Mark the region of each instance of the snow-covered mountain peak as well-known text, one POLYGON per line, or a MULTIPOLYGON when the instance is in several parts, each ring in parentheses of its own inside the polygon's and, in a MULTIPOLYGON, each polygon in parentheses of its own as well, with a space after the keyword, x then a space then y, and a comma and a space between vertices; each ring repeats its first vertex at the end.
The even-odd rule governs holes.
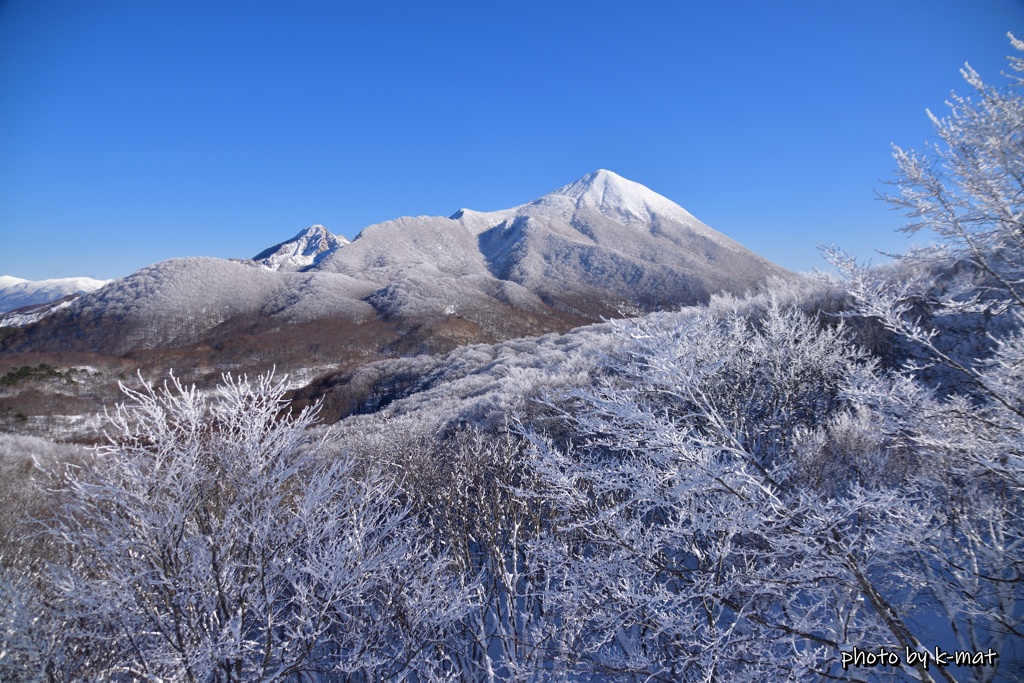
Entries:
POLYGON ((322 225, 316 224, 301 231, 292 239, 268 248, 251 259, 271 270, 298 270, 312 265, 328 253, 337 250, 350 242, 343 237, 334 235, 322 225))
POLYGON ((695 221, 694 217, 681 207, 670 200, 644 186, 605 169, 599 169, 566 186, 559 188, 546 197, 561 196, 573 199, 579 208, 586 207, 596 208, 604 216, 616 216, 631 220, 648 221, 657 215, 685 222, 695 221))

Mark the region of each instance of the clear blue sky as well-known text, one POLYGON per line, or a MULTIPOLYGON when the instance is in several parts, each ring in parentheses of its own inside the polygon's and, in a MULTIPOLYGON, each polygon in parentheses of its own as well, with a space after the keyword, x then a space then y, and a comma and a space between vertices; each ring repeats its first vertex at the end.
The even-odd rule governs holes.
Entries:
POLYGON ((900 251, 910 243, 892 230, 903 222, 873 196, 893 171, 889 143, 918 148, 931 133, 924 109, 940 110, 951 89, 964 90, 958 71, 965 61, 996 82, 1010 48, 1005 32, 1024 34, 1024 3, 1020 0, 911 0, 695 2, 406 2, 0 0, 0 273, 35 279, 77 275, 112 278, 165 258, 193 255, 246 258, 316 222, 350 238, 367 225, 403 215, 449 215, 461 207, 490 211, 526 202, 598 168, 607 168, 673 199, 709 225, 782 265, 801 272, 821 264, 815 242, 838 243, 867 258, 875 248, 900 251))

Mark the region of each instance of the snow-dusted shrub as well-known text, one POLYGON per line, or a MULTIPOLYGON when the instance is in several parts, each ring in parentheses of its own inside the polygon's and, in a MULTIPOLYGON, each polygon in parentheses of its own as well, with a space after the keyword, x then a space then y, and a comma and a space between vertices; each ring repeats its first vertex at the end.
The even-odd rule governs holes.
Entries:
POLYGON ((562 427, 556 440, 533 434, 533 470, 543 483, 544 498, 555 512, 540 553, 553 589, 545 593, 546 606, 582 635, 565 666, 580 672, 642 680, 810 680, 849 675, 924 680, 995 676, 996 667, 949 671, 901 656, 898 667, 845 672, 840 667, 842 653, 858 648, 915 653, 939 644, 950 649, 954 630, 964 650, 999 652, 1018 625, 1019 588, 989 541, 997 533, 1009 545, 1000 556, 1008 568, 1016 565, 1018 507, 992 496, 980 482, 964 496, 956 479, 935 472, 930 452, 904 428, 934 424, 932 393, 904 378, 883 374, 836 329, 801 313, 770 304, 762 315, 664 314, 617 325, 621 351, 605 360, 606 375, 597 387, 577 391, 550 407, 561 415, 562 427))
POLYGON ((401 464, 407 476, 415 510, 457 561, 462 572, 476 578, 473 606, 463 621, 459 644, 461 681, 492 680, 518 682, 558 680, 565 670, 551 670, 576 643, 576 634, 546 599, 546 592, 556 590, 534 543, 548 525, 546 502, 520 492, 537 488, 530 480, 532 473, 523 465, 523 442, 506 429, 494 434, 471 429, 457 429, 434 447, 407 450, 401 464))
POLYGON ((2 680, 20 683, 31 683, 47 680, 47 668, 59 680, 61 676, 50 663, 55 657, 57 645, 53 640, 58 637, 56 624, 43 620, 46 610, 42 602, 38 586, 29 575, 18 569, 6 565, 0 567, 0 676, 2 680))
POLYGON ((36 437, 0 433, 0 681, 29 681, 58 680, 77 667, 77 659, 62 651, 63 637, 59 623, 45 607, 40 572, 52 550, 52 544, 34 528, 33 519, 45 519, 57 499, 45 486, 45 470, 87 462, 85 449, 74 445, 57 443, 36 437))
POLYGON ((79 463, 86 457, 85 448, 76 445, 60 443, 37 437, 0 433, 0 564, 4 564, 19 548, 28 542, 27 518, 41 515, 49 504, 48 493, 40 482, 42 472, 67 463, 79 463))
MULTIPOLYGON (((951 95, 949 116, 940 117, 928 112, 938 139, 919 153, 895 147, 898 192, 882 196, 891 207, 904 213, 911 221, 901 230, 913 234, 926 231, 937 236, 937 244, 900 255, 896 265, 885 269, 864 268, 837 249, 828 250, 828 257, 845 277, 845 286, 858 303, 859 313, 874 318, 917 350, 919 363, 935 363, 953 371, 948 380, 964 383, 963 390, 994 396, 981 380, 975 359, 995 350, 988 335, 1002 336, 1020 324, 1013 311, 1024 309, 1024 79, 1011 76, 1009 86, 1000 89, 985 83, 977 72, 967 66, 961 72, 974 93, 972 98, 951 95)), ((1010 57, 1011 69, 1024 74, 1024 57, 1010 57)), ((1014 48, 1024 52, 1024 42, 1010 36, 1014 48)))
MULTIPOLYGON (((1009 87, 998 88, 988 84, 967 64, 961 73, 974 92, 973 98, 950 95, 950 114, 943 118, 928 112, 938 139, 921 154, 895 147, 898 194, 885 196, 885 200, 912 220, 903 230, 912 234, 925 229, 937 235, 940 245, 908 256, 963 262, 973 266, 961 295, 948 298, 962 304, 995 299, 1015 307, 1024 307, 1024 78, 1011 76, 1009 87)), ((1010 66, 1015 72, 1024 73, 1024 57, 1010 56, 1010 66)), ((1010 36, 1012 46, 1024 53, 1024 42, 1010 36)))
MULTIPOLYGON (((854 314, 877 321, 904 348, 901 387, 868 382, 856 387, 856 399, 886 419, 885 430, 918 451, 929 466, 921 475, 936 514, 935 533, 922 535, 922 562, 914 579, 926 585, 936 613, 958 647, 969 651, 990 649, 1003 655, 1000 673, 1020 669, 1024 607, 1024 440, 1024 212, 1024 82, 1018 76, 1003 90, 988 85, 968 66, 963 72, 975 98, 952 97, 948 117, 930 115, 939 139, 920 154, 896 148, 898 193, 884 198, 911 219, 905 230, 912 233, 927 229, 938 237, 938 245, 911 251, 886 268, 866 268, 836 249, 829 253, 855 303, 854 314), (938 399, 922 387, 921 378, 942 391, 938 399)), ((971 672, 975 680, 996 680, 994 668, 979 668, 971 672)), ((1024 58, 1011 58, 1012 69, 1024 73, 1024 58)), ((1015 49, 1024 50, 1024 42, 1011 38, 1015 49)))
MULTIPOLYGON (((127 392, 130 400, 111 417, 112 441, 99 449, 90 468, 73 468, 63 474, 62 506, 46 530, 58 548, 46 576, 44 621, 59 624, 62 647, 47 661, 35 661, 36 670, 60 671, 63 659, 74 657, 77 665, 68 679, 218 681, 431 679, 450 666, 442 645, 466 605, 466 591, 447 569, 448 563, 418 531, 391 480, 373 468, 357 467, 349 455, 327 456, 307 428, 315 421, 314 409, 289 417, 284 410, 283 385, 266 376, 250 381, 227 378, 213 399, 177 383, 127 392)), ((28 650, 16 638, 3 644, 17 657, 28 650)), ((20 603, 7 612, 24 619, 20 603)))
POLYGON ((570 671, 563 666, 579 637, 545 596, 553 587, 536 543, 549 524, 546 501, 530 492, 539 490, 530 469, 524 465, 524 440, 508 428, 482 430, 464 425, 453 425, 447 417, 419 411, 404 416, 363 416, 348 422, 341 444, 371 461, 387 463, 398 475, 420 523, 447 552, 458 572, 472 579, 473 600, 448 644, 458 681, 563 681, 570 671))
POLYGON ((828 316, 850 309, 851 300, 845 288, 820 277, 799 276, 790 278, 771 278, 762 286, 741 296, 728 293, 713 294, 706 307, 709 313, 715 316, 734 314, 750 318, 763 314, 769 307, 774 306, 797 310, 809 315, 819 316, 823 321, 828 316))

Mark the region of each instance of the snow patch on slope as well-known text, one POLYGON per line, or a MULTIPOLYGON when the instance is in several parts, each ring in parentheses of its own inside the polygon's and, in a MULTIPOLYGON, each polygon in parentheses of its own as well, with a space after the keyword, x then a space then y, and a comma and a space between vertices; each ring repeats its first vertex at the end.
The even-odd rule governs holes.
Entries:
POLYGON ((67 300, 56 302, 49 302, 45 304, 34 305, 29 307, 22 307, 24 311, 0 313, 0 328, 5 327, 23 327, 39 321, 51 314, 70 306, 73 300, 69 297, 67 300))

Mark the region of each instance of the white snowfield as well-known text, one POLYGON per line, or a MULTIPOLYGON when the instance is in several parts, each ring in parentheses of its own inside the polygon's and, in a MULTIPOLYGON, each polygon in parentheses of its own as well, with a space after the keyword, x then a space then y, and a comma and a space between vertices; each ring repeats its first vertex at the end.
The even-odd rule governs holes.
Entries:
POLYGON ((529 203, 492 213, 461 209, 450 217, 404 217, 366 227, 351 243, 317 224, 245 261, 204 258, 174 259, 149 266, 92 294, 82 296, 59 314, 73 321, 99 315, 127 326, 121 336, 124 344, 135 344, 132 327, 145 328, 145 343, 175 344, 198 338, 204 331, 238 316, 260 316, 287 324, 338 316, 356 322, 372 317, 452 316, 474 311, 563 311, 594 320, 601 316, 698 303, 716 292, 740 293, 757 287, 772 277, 791 277, 789 273, 700 222, 677 204, 645 187, 602 169, 529 203))
POLYGON ((92 292, 112 281, 110 280, 101 280, 85 277, 73 277, 32 281, 3 274, 0 278, 0 314, 22 307, 47 303, 58 300, 71 294, 92 292))

